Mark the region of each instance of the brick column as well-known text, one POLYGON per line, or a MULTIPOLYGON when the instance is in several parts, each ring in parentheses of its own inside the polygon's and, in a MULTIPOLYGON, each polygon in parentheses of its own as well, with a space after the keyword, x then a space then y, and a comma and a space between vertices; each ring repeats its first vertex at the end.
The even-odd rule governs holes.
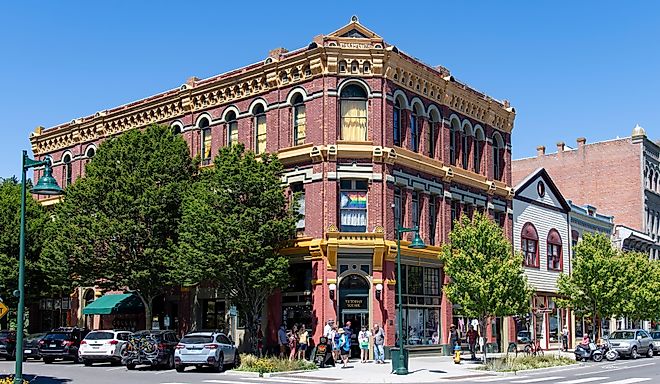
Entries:
POLYGON ((418 116, 417 121, 418 132, 419 138, 419 143, 418 152, 423 155, 428 156, 428 147, 429 143, 427 135, 428 135, 428 123, 429 123, 428 119, 422 116, 418 116))
POLYGON ((382 313, 382 324, 385 334, 385 345, 392 346, 395 344, 396 325, 397 312, 395 303, 396 293, 395 276, 395 271, 396 265, 394 261, 385 261, 383 265, 383 276, 385 277, 383 285, 383 295, 381 303, 379 303, 380 309, 382 313))
MULTIPOLYGON (((402 212, 402 226, 408 228, 412 227, 412 197, 411 195, 412 191, 405 187, 401 187, 401 200, 402 200, 401 204, 404 208, 402 212)), ((410 238, 410 233, 404 233, 401 237, 402 241, 410 238)))
MULTIPOLYGON (((448 345, 448 338, 450 327, 452 323, 453 319, 453 313, 452 304, 447 297, 443 292, 442 294, 440 310, 440 327, 441 331, 440 340, 440 344, 444 345, 448 345)), ((443 286, 448 285, 450 281, 450 277, 443 272, 443 286)))
POLYGON ((484 143, 484 150, 483 154, 484 160, 484 173, 488 179, 492 180, 494 179, 493 166, 493 143, 492 139, 487 139, 484 143))

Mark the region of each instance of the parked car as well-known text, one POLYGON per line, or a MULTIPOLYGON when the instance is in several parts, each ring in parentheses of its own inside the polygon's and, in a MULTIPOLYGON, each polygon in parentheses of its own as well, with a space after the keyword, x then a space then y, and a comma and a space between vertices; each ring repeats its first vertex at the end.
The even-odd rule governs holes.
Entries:
POLYGON ((125 331, 103 330, 96 330, 87 334, 80 344, 79 354, 81 359, 85 366, 90 366, 95 362, 102 362, 121 363, 122 359, 122 355, 126 347, 131 332, 125 331))
POLYGON ((0 357, 3 357, 8 360, 12 360, 15 359, 16 351, 16 330, 0 330, 0 357))
POLYGON ((203 366, 210 366, 217 372, 222 372, 228 363, 233 367, 240 365, 240 356, 235 346, 225 334, 217 332, 195 332, 184 336, 179 342, 175 351, 175 367, 178 372, 183 372, 187 366, 195 366, 199 368, 203 366))
POLYGON ((612 347, 622 356, 630 357, 634 359, 638 358, 641 355, 645 355, 648 357, 653 357, 654 353, 654 346, 653 340, 649 334, 644 329, 632 329, 628 330, 620 330, 614 332, 608 337, 612 347))
POLYGON ((660 354, 660 331, 651 331, 650 334, 653 340, 653 345, 654 353, 659 354, 660 354))
POLYGON ((168 330, 142 330, 134 333, 129 337, 125 353, 122 359, 122 363, 126 366, 128 370, 133 370, 138 365, 165 366, 172 370, 175 366, 174 359, 174 350, 179 341, 174 331, 168 330))
POLYGON ((38 333, 36 334, 30 334, 25 337, 24 348, 24 355, 26 359, 29 358, 38 359, 42 358, 39 352, 39 342, 44 338, 47 333, 38 333))
POLYGON ((90 330, 74 327, 61 327, 53 330, 47 333, 39 343, 39 352, 45 364, 50 364, 56 359, 69 360, 75 362, 80 362, 79 351, 80 343, 90 330))
POLYGON ((520 344, 526 344, 530 343, 532 339, 531 337, 531 333, 530 331, 522 330, 517 333, 517 343, 520 344))

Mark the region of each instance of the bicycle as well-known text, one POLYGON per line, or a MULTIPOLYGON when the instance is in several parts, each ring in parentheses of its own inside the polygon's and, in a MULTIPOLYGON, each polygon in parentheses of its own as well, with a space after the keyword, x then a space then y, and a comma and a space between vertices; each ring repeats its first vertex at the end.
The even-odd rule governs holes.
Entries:
POLYGON ((528 356, 543 356, 544 352, 541 346, 540 347, 540 342, 537 338, 536 340, 532 340, 524 346, 524 353, 528 356))

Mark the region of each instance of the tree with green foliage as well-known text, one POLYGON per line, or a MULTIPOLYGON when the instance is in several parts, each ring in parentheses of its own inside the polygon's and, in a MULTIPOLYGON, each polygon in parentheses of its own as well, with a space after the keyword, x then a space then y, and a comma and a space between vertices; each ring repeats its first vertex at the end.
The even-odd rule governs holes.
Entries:
POLYGON ((175 282, 171 281, 168 267, 176 252, 183 195, 192 182, 196 168, 186 143, 180 135, 174 135, 168 127, 154 125, 142 130, 133 130, 103 142, 91 162, 86 165, 85 175, 67 188, 65 199, 56 206, 55 222, 58 229, 46 249, 47 255, 56 260, 68 260, 69 274, 77 284, 88 286, 95 285, 105 289, 133 291, 143 300, 147 328, 151 327, 152 303, 154 298, 166 292, 175 282))
MULTIPOLYGON (((15 178, 0 179, 0 296, 8 307, 15 309, 18 301, 13 295, 13 291, 17 289, 18 279, 18 265, 20 230, 21 183, 15 178)), ((51 221, 47 212, 37 201, 30 196, 26 196, 26 260, 25 269, 27 302, 40 296, 52 292, 50 284, 60 284, 67 281, 66 275, 58 275, 49 270, 50 260, 42 258, 42 248, 48 240, 47 234, 51 221)), ((27 185, 28 191, 31 186, 27 185)))
POLYGON ((585 233, 583 239, 573 248, 574 252, 571 275, 561 274, 558 280, 559 293, 564 297, 557 300, 558 306, 575 310, 579 315, 591 317, 594 321, 596 335, 600 336, 600 320, 604 318, 608 319, 614 316, 619 315, 624 311, 624 302, 630 291, 628 285, 628 269, 620 252, 613 247, 609 238, 603 234, 593 234, 585 233))
MULTIPOLYGON (((476 212, 471 220, 467 215, 456 221, 450 235, 450 242, 442 247, 441 257, 445 272, 450 278, 449 284, 444 287, 444 292, 452 303, 460 306, 462 313, 467 316, 478 320, 482 332, 487 329, 487 322, 496 317, 522 315, 529 311, 531 292, 522 268, 523 258, 521 254, 514 254, 511 244, 506 238, 501 228, 490 217, 476 212)), ((486 359, 486 354, 484 349, 484 362, 486 359)))
POLYGON ((253 351, 256 345, 257 323, 268 297, 277 289, 286 287, 289 281, 288 259, 278 253, 295 234, 297 217, 295 204, 288 204, 280 178, 282 165, 275 155, 265 154, 258 158, 240 144, 222 148, 215 159, 213 168, 204 169, 184 200, 181 224, 179 253, 172 269, 178 272, 180 280, 188 284, 194 284, 206 281, 214 283, 237 308, 244 320, 249 331, 250 345, 253 351))
POLYGON ((618 274, 619 279, 623 280, 621 285, 625 293, 621 295, 623 300, 619 304, 616 315, 624 317, 634 321, 641 321, 646 320, 657 321, 660 317, 660 268, 657 260, 649 260, 648 255, 640 252, 623 252, 617 258, 619 263, 618 274))

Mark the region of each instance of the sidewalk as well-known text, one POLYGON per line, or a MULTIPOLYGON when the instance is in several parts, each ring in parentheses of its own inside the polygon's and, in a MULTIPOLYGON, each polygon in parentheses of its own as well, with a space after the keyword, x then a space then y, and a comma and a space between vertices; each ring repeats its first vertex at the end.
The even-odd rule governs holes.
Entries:
MULTIPOLYGON (((477 369, 480 365, 481 357, 479 353, 476 361, 471 361, 468 354, 462 353, 463 358, 460 364, 454 364, 453 357, 443 356, 431 356, 409 357, 409 374, 400 376, 391 373, 392 366, 389 360, 385 364, 365 363, 360 363, 359 359, 352 359, 347 368, 342 369, 340 364, 335 367, 324 368, 313 371, 290 374, 277 375, 278 377, 305 378, 341 383, 428 383, 443 380, 494 377, 502 374, 477 369)), ((571 352, 549 351, 545 354, 553 355, 572 356, 571 352)), ((489 353, 488 358, 504 357, 505 353, 489 353)))

